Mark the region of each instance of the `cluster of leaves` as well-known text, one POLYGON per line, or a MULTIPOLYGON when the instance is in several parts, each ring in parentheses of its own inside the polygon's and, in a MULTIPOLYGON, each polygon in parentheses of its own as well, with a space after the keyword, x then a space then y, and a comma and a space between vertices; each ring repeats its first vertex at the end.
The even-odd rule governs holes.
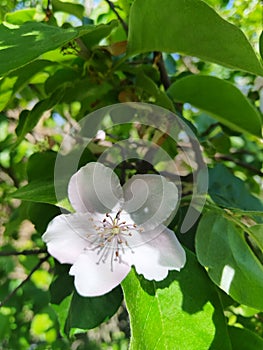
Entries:
MULTIPOLYGON (((4 229, 1 234, 0 273, 1 282, 0 299, 0 347, 6 349, 27 349, 32 345, 36 349, 103 348, 126 349, 128 342, 123 333, 114 333, 112 341, 108 345, 103 341, 97 346, 85 332, 98 326, 116 313, 124 297, 131 323, 130 349, 263 349, 263 248, 262 159, 262 128, 263 68, 261 62, 263 51, 263 37, 260 33, 260 2, 242 2, 242 10, 239 1, 211 0, 162 0, 134 0, 100 1, 92 11, 84 7, 82 1, 14 1, 12 6, 1 0, 0 49, 0 212, 4 229), (119 288, 102 297, 82 298, 75 292, 67 266, 60 265, 47 255, 41 236, 50 220, 60 213, 60 208, 70 209, 65 197, 58 201, 54 186, 54 170, 58 149, 68 129, 74 130, 76 123, 88 114, 103 107, 122 102, 144 102, 158 105, 174 112, 188 123, 201 144, 203 157, 209 168, 209 192, 203 213, 198 223, 185 234, 179 232, 187 208, 192 176, 186 164, 181 179, 183 186, 183 203, 171 225, 187 251, 187 264, 181 272, 170 273, 167 279, 158 283, 146 280, 132 272, 119 288), (242 23, 242 11, 250 14, 242 23), (259 53, 253 44, 259 45, 259 53), (225 18, 219 17, 215 9, 225 18), (247 33, 248 39, 239 27, 247 33)), ((91 141, 83 153, 79 166, 95 160, 107 147, 136 133, 139 138, 151 141, 157 135, 152 128, 136 123, 115 126, 106 135, 106 142, 91 141)), ((122 181, 132 173, 153 171, 145 163, 131 161, 118 169, 122 181)), ((180 153, 171 139, 159 135, 158 144, 174 158, 180 153)), ((62 182, 63 189, 71 174, 66 172, 62 182)), ((71 152, 64 156, 73 159, 75 155, 71 152)), ((76 141, 73 131, 72 142, 76 141)))

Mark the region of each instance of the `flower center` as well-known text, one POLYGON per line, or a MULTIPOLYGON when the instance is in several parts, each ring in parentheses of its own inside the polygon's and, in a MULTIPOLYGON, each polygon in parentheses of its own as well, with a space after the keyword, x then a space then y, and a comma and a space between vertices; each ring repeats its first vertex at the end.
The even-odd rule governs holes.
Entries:
POLYGON ((122 262, 122 254, 124 255, 127 248, 133 253, 134 253, 128 242, 129 238, 135 233, 140 233, 144 230, 142 228, 138 228, 136 224, 132 223, 133 224, 126 223, 126 221, 122 221, 120 217, 121 215, 121 210, 119 210, 115 216, 111 215, 108 213, 105 214, 105 218, 101 221, 96 221, 92 218, 88 219, 93 222, 93 227, 97 232, 92 234, 87 234, 88 238, 92 237, 91 247, 90 250, 97 251, 98 259, 97 264, 105 263, 110 260, 111 270, 113 272, 113 263, 117 261, 120 263, 122 262))

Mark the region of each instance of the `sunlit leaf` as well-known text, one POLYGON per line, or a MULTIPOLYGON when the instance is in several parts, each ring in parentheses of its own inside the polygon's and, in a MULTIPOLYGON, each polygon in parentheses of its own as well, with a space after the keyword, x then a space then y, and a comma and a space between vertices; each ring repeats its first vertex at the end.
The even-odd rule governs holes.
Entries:
POLYGON ((193 254, 188 253, 186 266, 179 272, 171 272, 166 280, 161 282, 149 281, 137 276, 133 270, 122 283, 126 305, 129 311, 132 334, 130 350, 154 349, 158 350, 167 349, 215 349, 231 349, 227 333, 222 309, 214 286, 209 282, 204 270, 200 266, 197 262, 193 254))
POLYGON ((130 14, 128 45, 128 53, 132 55, 144 52, 161 51, 172 53, 180 53, 193 56, 233 68, 250 72, 259 75, 263 75, 263 69, 252 47, 241 30, 220 17, 215 11, 204 2, 199 0, 163 0, 160 4, 159 0, 135 0, 132 6, 130 14))
POLYGON ((250 306, 256 309, 263 310, 263 300, 262 296, 263 286, 263 267, 246 242, 243 230, 230 221, 221 214, 211 212, 204 215, 199 224, 196 237, 196 248, 198 260, 206 269, 211 279, 222 289, 234 299, 240 303, 250 306))
POLYGON ((247 132, 261 137, 262 131, 261 132, 262 124, 261 118, 257 110, 243 94, 233 84, 218 78, 210 76, 192 75, 178 80, 169 88, 168 93, 178 102, 187 102, 203 110, 228 127, 236 131, 247 132))

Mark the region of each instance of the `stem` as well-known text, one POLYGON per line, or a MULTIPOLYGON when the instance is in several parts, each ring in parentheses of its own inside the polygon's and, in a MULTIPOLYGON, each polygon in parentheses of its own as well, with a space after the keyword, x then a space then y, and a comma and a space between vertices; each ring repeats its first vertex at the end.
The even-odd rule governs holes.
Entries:
POLYGON ((36 249, 34 250, 24 250, 20 252, 16 251, 6 251, 0 252, 0 257, 10 256, 14 256, 25 255, 25 256, 32 255, 36 255, 44 253, 47 253, 47 250, 45 249, 36 249))
POLYGON ((122 25, 122 26, 125 31, 127 35, 128 33, 128 26, 126 22, 122 19, 115 7, 113 3, 109 0, 105 0, 108 4, 110 8, 115 14, 118 19, 122 25))
POLYGON ((49 255, 46 255, 44 258, 40 259, 40 260, 37 265, 33 268, 29 274, 17 287, 0 302, 0 308, 4 306, 11 298, 11 297, 15 295, 18 290, 29 280, 35 271, 37 271, 44 261, 45 262, 49 257, 49 255))
POLYGON ((230 161, 241 167, 245 168, 245 169, 249 170, 255 174, 260 176, 263 177, 263 172, 262 172, 258 169, 253 166, 252 166, 248 164, 238 160, 228 155, 218 154, 216 154, 214 158, 216 159, 214 160, 223 160, 230 161))
POLYGON ((154 52, 154 62, 157 66, 159 70, 160 74, 161 81, 166 91, 168 89, 171 84, 163 59, 163 56, 161 52, 157 51, 158 52, 154 52))

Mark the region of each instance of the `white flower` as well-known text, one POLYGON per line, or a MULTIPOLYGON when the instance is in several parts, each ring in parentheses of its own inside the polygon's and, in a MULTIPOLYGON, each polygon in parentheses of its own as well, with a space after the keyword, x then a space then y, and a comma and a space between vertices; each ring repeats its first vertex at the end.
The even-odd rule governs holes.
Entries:
POLYGON ((72 176, 69 183, 68 191, 70 202, 77 213, 57 216, 52 220, 43 236, 43 240, 47 243, 49 253, 61 263, 73 264, 69 273, 75 277, 74 282, 79 294, 83 296, 96 296, 105 294, 118 285, 127 276, 133 264, 138 273, 143 275, 146 279, 159 281, 165 278, 170 270, 179 270, 185 265, 185 253, 173 232, 164 226, 163 222, 167 221, 176 208, 178 200, 178 192, 176 186, 159 175, 134 175, 122 188, 116 174, 109 168, 99 163, 89 163, 72 176))

